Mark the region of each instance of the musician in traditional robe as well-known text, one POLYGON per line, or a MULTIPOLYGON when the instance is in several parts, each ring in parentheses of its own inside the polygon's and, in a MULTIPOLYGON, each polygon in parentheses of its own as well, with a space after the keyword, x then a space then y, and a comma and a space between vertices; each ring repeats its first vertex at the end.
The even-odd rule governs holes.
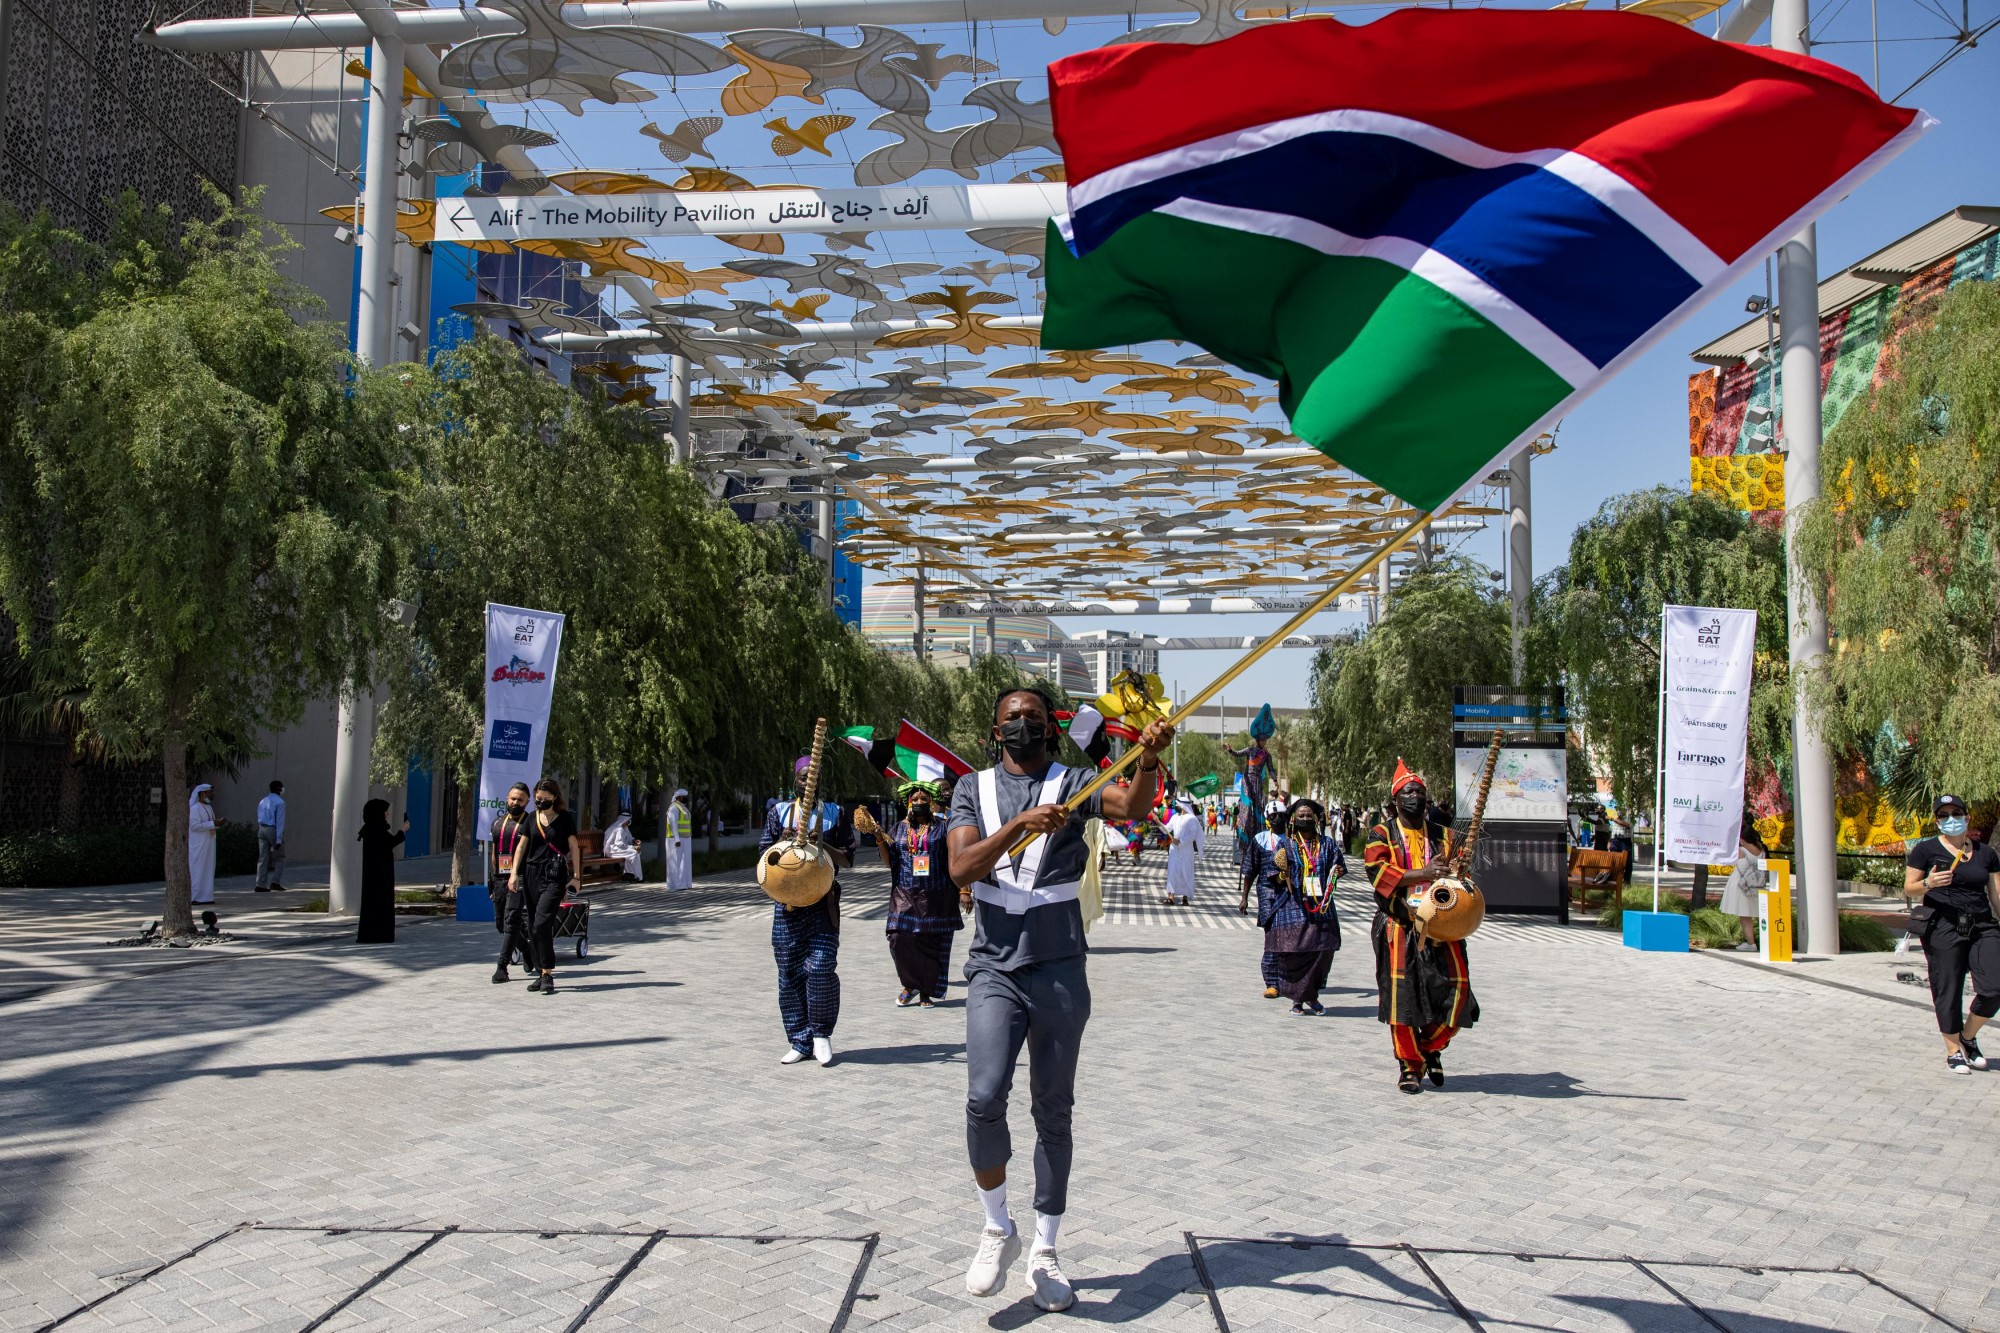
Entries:
POLYGON ((943 823, 936 812, 944 790, 939 782, 919 781, 903 784, 896 794, 906 805, 906 817, 890 830, 875 830, 876 847, 891 876, 890 906, 886 922, 887 940, 901 985, 896 1006, 931 1008, 945 997, 954 934, 963 928, 959 891, 949 875, 943 823))
POLYGON ((1325 1012, 1318 999, 1341 941, 1332 888, 1347 868, 1337 843, 1324 832, 1324 811, 1317 801, 1301 797, 1286 810, 1283 834, 1260 833, 1245 864, 1246 875, 1254 878, 1258 896, 1258 925, 1264 929, 1266 954, 1275 972, 1279 994, 1292 1001, 1293 1015, 1318 1016, 1325 1012))
POLYGON ((1445 1081, 1441 1055, 1456 1032, 1476 1022, 1480 1011, 1470 985, 1465 942, 1429 940, 1417 928, 1407 899, 1410 889, 1453 874, 1457 850, 1451 830, 1428 822, 1429 800, 1424 779, 1398 762, 1385 819, 1370 828, 1363 855, 1377 901, 1372 931, 1378 989, 1378 1020, 1390 1026, 1393 1050, 1399 1066, 1398 1088, 1408 1094, 1420 1093, 1424 1074, 1439 1087, 1445 1081))
MULTIPOLYGON (((788 1042, 781 1064, 797 1064, 809 1056, 822 1066, 830 1065, 834 1057, 831 1038, 839 1017, 840 991, 838 972, 840 882, 836 879, 826 895, 816 902, 796 909, 774 901, 771 939, 778 976, 779 1007, 788 1042)), ((838 808, 822 804, 818 809, 800 814, 801 800, 775 802, 768 812, 758 847, 760 855, 780 839, 802 828, 819 833, 821 843, 837 869, 851 868, 856 843, 852 825, 838 819, 838 808)), ((794 771, 802 786, 811 761, 808 755, 797 760, 794 771)))

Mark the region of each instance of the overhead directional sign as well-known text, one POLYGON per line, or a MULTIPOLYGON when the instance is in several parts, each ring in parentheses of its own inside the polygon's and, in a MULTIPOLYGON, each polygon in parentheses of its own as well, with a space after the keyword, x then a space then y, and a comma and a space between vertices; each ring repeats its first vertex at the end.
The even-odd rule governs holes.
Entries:
POLYGON ((438 241, 509 240, 589 240, 616 237, 921 230, 965 230, 990 227, 1038 227, 1066 208, 1065 187, 1059 183, 988 184, 834 189, 790 188, 732 191, 454 198, 439 201, 435 235, 438 241))

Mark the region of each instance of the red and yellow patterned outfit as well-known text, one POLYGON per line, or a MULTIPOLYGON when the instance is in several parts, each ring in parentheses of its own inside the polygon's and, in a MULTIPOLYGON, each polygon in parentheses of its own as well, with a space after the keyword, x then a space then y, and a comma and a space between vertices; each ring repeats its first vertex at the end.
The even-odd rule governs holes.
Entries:
POLYGON ((1457 1031, 1478 1021, 1479 1009, 1469 983, 1469 967, 1464 943, 1422 940, 1412 923, 1404 892, 1398 890, 1406 873, 1450 858, 1456 846, 1451 829, 1409 828, 1394 816, 1369 830, 1363 857, 1376 898, 1377 910, 1372 927, 1378 989, 1378 1020, 1390 1025, 1395 1056, 1406 1065, 1421 1065, 1427 1054, 1443 1051, 1457 1031))

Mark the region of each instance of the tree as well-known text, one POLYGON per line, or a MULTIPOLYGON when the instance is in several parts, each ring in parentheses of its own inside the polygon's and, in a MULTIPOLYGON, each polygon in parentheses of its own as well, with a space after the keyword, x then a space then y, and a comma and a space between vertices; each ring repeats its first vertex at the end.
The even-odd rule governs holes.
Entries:
POLYGON ((1531 616, 1530 659, 1540 674, 1562 676, 1572 717, 1581 718, 1587 747, 1610 768, 1614 795, 1624 810, 1650 809, 1654 790, 1659 691, 1661 606, 1665 604, 1751 608, 1760 613, 1751 705, 1750 755, 1755 762, 1780 762, 1789 749, 1783 539, 1776 529, 1755 523, 1717 496, 1656 487, 1611 498, 1571 538, 1568 563, 1540 580, 1531 616))
POLYGON ((366 663, 385 623, 381 610, 393 576, 392 509, 404 486, 399 438, 351 392, 341 337, 330 325, 304 320, 313 298, 280 274, 275 261, 292 243, 255 214, 254 194, 240 208, 215 195, 215 221, 189 221, 167 251, 137 245, 119 257, 89 318, 52 333, 23 385, 30 404, 11 424, 8 483, 0 495, 0 600, 21 630, 24 651, 43 646, 60 654, 63 677, 81 686, 83 721, 113 754, 161 756, 166 808, 164 931, 191 930, 185 822, 176 817, 188 789, 188 765, 233 759, 259 727, 283 726, 366 663))
POLYGON ((1343 635, 1316 653, 1312 677, 1313 776, 1324 786, 1351 798, 1386 798, 1388 782, 1398 760, 1427 775, 1439 800, 1449 799, 1453 769, 1451 693, 1456 686, 1507 681, 1510 671, 1510 620, 1507 602, 1492 590, 1476 563, 1455 558, 1431 561, 1414 572, 1371 631, 1343 635))
POLYGON ((1237 768, 1237 761, 1225 752, 1221 742, 1212 736, 1187 727, 1178 732, 1173 759, 1175 779, 1181 788, 1206 775, 1213 774, 1219 778, 1223 790, 1227 789, 1237 768))
POLYGON ((1798 546, 1804 568, 1828 589, 1828 622, 1836 648, 1810 684, 1809 701, 1831 747, 1872 759, 1898 807, 1925 810, 1940 791, 1982 802, 2000 797, 2000 742, 1991 723, 2000 702, 2000 285, 1966 281, 1920 315, 1867 395, 1841 417, 1822 453, 1823 496, 1808 507, 1798 546))

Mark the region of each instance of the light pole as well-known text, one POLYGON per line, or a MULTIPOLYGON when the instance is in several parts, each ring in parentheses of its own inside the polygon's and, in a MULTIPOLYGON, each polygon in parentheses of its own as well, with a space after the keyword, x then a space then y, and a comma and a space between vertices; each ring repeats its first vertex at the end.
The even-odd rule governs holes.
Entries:
MULTIPOLYGON (((1819 496, 1822 419, 1815 227, 1809 225, 1778 251, 1782 433, 1786 444, 1785 521, 1789 603, 1788 642, 1793 701, 1793 765, 1794 863, 1804 888, 1805 952, 1830 956, 1839 952, 1832 772, 1825 741, 1808 707, 1807 684, 1829 651, 1823 599, 1797 560, 1797 533, 1803 507, 1819 496)), ((1809 0, 1774 0, 1771 29, 1774 50, 1808 54, 1809 0)))
POLYGON ((1525 684, 1526 642, 1530 588, 1532 580, 1532 520, 1530 464, 1534 446, 1530 444, 1522 449, 1511 462, 1508 475, 1508 573, 1511 616, 1511 683, 1518 689, 1525 684))

